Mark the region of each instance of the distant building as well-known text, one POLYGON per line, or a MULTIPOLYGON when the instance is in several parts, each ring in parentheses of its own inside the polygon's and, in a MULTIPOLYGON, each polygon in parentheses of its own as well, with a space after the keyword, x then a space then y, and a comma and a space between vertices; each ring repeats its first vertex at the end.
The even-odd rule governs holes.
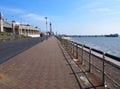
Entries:
POLYGON ((0 12, 0 32, 12 32, 17 35, 23 35, 33 37, 40 37, 40 28, 31 26, 32 25, 18 23, 14 21, 10 22, 10 21, 4 19, 2 14, 0 12))

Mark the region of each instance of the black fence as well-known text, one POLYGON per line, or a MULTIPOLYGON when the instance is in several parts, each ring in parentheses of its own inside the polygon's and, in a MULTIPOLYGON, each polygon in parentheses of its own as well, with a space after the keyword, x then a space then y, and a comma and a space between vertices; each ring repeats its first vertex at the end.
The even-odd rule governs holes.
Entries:
POLYGON ((65 39, 59 38, 59 39, 64 47, 69 53, 70 54, 76 59, 79 61, 79 65, 84 65, 85 67, 85 71, 95 74, 96 76, 102 80, 102 85, 108 88, 113 89, 120 89, 120 58, 116 57, 111 55, 95 49, 89 47, 84 45, 73 42, 65 39))

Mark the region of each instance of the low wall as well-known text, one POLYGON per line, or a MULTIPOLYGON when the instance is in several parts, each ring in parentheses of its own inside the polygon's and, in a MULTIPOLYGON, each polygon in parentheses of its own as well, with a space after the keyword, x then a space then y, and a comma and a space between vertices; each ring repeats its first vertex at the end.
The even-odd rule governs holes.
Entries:
POLYGON ((34 35, 29 35, 27 36, 34 37, 40 37, 40 34, 36 35, 38 34, 34 35))

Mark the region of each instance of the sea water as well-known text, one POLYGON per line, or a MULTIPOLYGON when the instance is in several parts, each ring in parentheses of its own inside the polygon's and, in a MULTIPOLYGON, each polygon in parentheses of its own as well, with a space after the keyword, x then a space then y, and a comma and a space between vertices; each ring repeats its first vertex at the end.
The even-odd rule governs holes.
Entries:
POLYGON ((88 46, 92 48, 94 48, 98 50, 103 51, 103 52, 111 54, 115 56, 120 57, 120 37, 70 37, 70 40, 84 45, 88 46))

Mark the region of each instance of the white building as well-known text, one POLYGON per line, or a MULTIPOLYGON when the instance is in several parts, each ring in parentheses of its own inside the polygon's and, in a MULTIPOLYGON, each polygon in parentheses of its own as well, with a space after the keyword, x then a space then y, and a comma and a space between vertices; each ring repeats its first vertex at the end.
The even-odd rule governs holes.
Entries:
POLYGON ((17 35, 23 35, 33 37, 40 37, 40 28, 34 27, 27 24, 21 24, 14 21, 12 22, 9 21, 4 19, 2 14, 0 12, 0 32, 12 32, 17 35))

